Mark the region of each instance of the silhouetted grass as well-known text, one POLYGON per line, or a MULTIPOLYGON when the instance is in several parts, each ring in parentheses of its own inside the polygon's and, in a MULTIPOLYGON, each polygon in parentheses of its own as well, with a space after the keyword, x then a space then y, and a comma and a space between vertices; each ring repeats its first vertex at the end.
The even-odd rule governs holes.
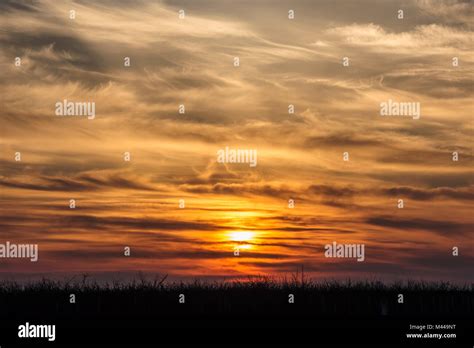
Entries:
POLYGON ((0 282, 0 318, 39 317, 51 316, 56 318, 67 317, 119 318, 123 316, 144 318, 165 316, 169 318, 224 317, 292 317, 299 318, 348 317, 376 317, 385 316, 397 318, 422 316, 439 317, 453 316, 462 317, 472 316, 474 305, 472 285, 459 286, 444 282, 431 283, 429 282, 411 281, 388 284, 377 281, 354 282, 348 281, 314 281, 295 276, 289 278, 277 279, 262 277, 252 277, 241 281, 237 280, 222 282, 205 282, 198 280, 191 282, 169 282, 166 277, 157 277, 150 280, 139 274, 138 279, 128 282, 115 282, 100 284, 84 276, 80 279, 74 278, 68 281, 55 281, 44 279, 38 282, 23 284, 12 282, 0 282), (179 303, 179 294, 185 294, 185 304, 179 303), (404 304, 398 303, 398 294, 404 294, 404 304), (70 294, 75 294, 76 304, 70 303, 70 294), (295 300, 293 304, 289 303, 289 294, 294 294, 295 300))

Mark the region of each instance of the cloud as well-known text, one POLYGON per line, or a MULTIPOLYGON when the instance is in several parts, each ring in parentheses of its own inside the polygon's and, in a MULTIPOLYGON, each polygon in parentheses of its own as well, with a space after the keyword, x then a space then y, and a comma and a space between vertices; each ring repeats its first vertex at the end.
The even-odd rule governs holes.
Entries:
POLYGON ((190 222, 178 220, 148 218, 112 217, 85 215, 76 214, 78 215, 73 215, 58 217, 54 219, 64 225, 71 225, 92 230, 95 229, 118 227, 130 230, 136 229, 163 230, 171 231, 176 230, 180 231, 193 230, 208 231, 219 230, 220 227, 211 223, 199 222, 190 222))
MULTIPOLYGON (((152 250, 139 248, 133 248, 133 255, 134 259, 151 259, 156 260, 171 259, 169 260, 183 259, 194 260, 192 259, 206 260, 231 258, 235 257, 232 252, 205 250, 183 250, 179 251, 163 250, 156 252, 152 250)), ((123 257, 123 246, 119 245, 110 245, 106 247, 89 250, 52 250, 45 253, 45 257, 49 257, 67 259, 72 259, 91 258, 97 260, 107 260, 112 261, 114 258, 123 257)), ((246 252, 242 256, 242 258, 251 258, 255 259, 268 258, 285 258, 288 256, 281 254, 270 254, 250 252, 246 252)))
POLYGON ((21 181, 17 178, 13 179, 6 177, 0 177, 0 185, 6 187, 31 190, 50 191, 62 191, 66 192, 83 191, 93 191, 113 188, 120 189, 144 190, 151 191, 156 190, 149 184, 143 183, 143 179, 135 176, 129 173, 104 173, 96 172, 94 173, 85 173, 77 175, 73 178, 59 177, 39 176, 34 178, 28 177, 24 177, 25 180, 31 180, 34 182, 27 182, 21 181))
POLYGON ((454 188, 446 187, 442 187, 431 189, 423 189, 408 187, 399 187, 389 188, 383 191, 388 195, 393 196, 402 196, 417 200, 425 200, 436 199, 449 198, 461 200, 474 200, 474 186, 467 187, 454 188))
POLYGON ((467 236, 469 232, 472 228, 472 224, 455 222, 456 221, 438 220, 430 220, 418 218, 410 219, 389 217, 387 216, 376 216, 365 219, 367 223, 383 227, 386 227, 404 230, 404 229, 415 230, 427 230, 446 237, 463 236, 467 236))
POLYGON ((441 20, 451 25, 460 25, 472 28, 472 17, 474 13, 474 9, 470 1, 462 0, 417 0, 416 5, 420 8, 422 12, 430 16, 438 17, 441 20))
POLYGON ((344 39, 346 43, 356 46, 361 46, 372 49, 385 51, 390 50, 400 53, 407 53, 418 54, 414 48, 431 48, 434 53, 441 53, 443 48, 451 50, 455 48, 462 50, 468 50, 472 45, 472 35, 468 31, 436 24, 415 26, 414 30, 408 32, 394 33, 388 32, 380 26, 372 23, 367 24, 353 24, 346 26, 329 29, 328 33, 344 39))

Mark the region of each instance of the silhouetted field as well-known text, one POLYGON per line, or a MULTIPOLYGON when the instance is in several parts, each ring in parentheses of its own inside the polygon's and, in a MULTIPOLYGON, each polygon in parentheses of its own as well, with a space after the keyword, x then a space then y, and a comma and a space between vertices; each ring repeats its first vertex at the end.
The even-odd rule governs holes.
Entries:
POLYGON ((220 282, 167 282, 166 277, 149 280, 143 278, 127 283, 112 282, 100 285, 85 278, 66 282, 46 280, 28 284, 9 282, 0 282, 0 319, 69 318, 141 318, 214 318, 218 317, 287 318, 309 318, 362 317, 366 318, 389 317, 395 318, 438 317, 443 318, 455 316, 459 318, 472 317, 474 311, 473 285, 460 286, 444 283, 409 282, 386 284, 377 281, 357 282, 317 282, 294 277, 290 279, 276 280, 268 278, 250 278, 244 281, 220 282), (399 303, 398 294, 403 294, 404 304, 399 303), (76 303, 70 303, 70 294, 74 294, 76 303), (289 303, 289 294, 294 295, 294 303, 289 303), (184 295, 184 303, 179 302, 180 294, 184 295))

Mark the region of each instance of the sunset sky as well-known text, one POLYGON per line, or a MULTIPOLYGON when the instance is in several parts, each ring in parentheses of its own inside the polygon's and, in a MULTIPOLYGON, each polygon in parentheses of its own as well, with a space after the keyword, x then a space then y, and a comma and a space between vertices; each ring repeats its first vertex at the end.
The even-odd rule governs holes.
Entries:
POLYGON ((468 1, 130 1, 0 1, 0 242, 38 243, 40 260, 0 259, 0 279, 38 274, 142 272, 168 274, 173 277, 218 279, 256 275, 287 276, 303 265, 306 273, 315 278, 399 280, 403 278, 471 282, 474 260, 473 81, 474 75, 473 32, 474 5, 468 1), (365 244, 365 260, 324 258, 324 245, 332 242, 365 244), (96 119, 56 116, 55 103, 65 100, 96 103, 96 119), (421 103, 421 118, 380 116, 380 103, 390 100, 421 103), (217 162, 217 151, 226 147, 258 150, 258 165, 217 162), (124 256, 124 246, 131 246, 131 257, 124 256), (69 199, 76 199, 76 209, 69 209, 69 199), (452 256, 452 247, 459 246, 459 257, 452 256), (124 161, 123 152, 131 153, 131 162, 124 161), (124 67, 124 57, 130 57, 131 67, 124 67), (295 10, 295 19, 288 19, 288 10, 295 10), (397 19, 397 10, 404 10, 404 19, 397 19), (452 161, 452 152, 459 152, 459 161, 452 161), (404 209, 397 208, 398 199, 404 199, 404 209), (295 208, 288 208, 288 199, 294 199, 295 208), (287 113, 289 104, 294 105, 294 114, 287 113), (21 66, 15 66, 15 57, 21 57, 21 66), (349 66, 343 66, 343 57, 349 57, 349 66), (15 152, 21 152, 21 161, 15 161, 15 152), (349 152, 349 161, 343 161, 343 152, 349 152), (179 199, 185 200, 185 209, 179 208, 179 199), (177 112, 180 105, 185 105, 185 114, 177 112), (458 57, 459 66, 453 66, 453 57, 458 57), (240 247, 240 256, 234 256, 235 247, 240 247), (240 66, 234 66, 234 58, 239 57, 240 66), (186 17, 178 18, 182 8, 186 17))

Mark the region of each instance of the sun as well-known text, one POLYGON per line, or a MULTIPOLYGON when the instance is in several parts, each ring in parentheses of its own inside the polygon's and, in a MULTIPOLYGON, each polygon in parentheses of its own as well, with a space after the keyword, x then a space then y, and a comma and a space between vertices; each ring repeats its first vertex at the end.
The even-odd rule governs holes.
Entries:
POLYGON ((233 231, 229 233, 230 240, 236 242, 248 242, 254 239, 254 233, 249 231, 233 231))

